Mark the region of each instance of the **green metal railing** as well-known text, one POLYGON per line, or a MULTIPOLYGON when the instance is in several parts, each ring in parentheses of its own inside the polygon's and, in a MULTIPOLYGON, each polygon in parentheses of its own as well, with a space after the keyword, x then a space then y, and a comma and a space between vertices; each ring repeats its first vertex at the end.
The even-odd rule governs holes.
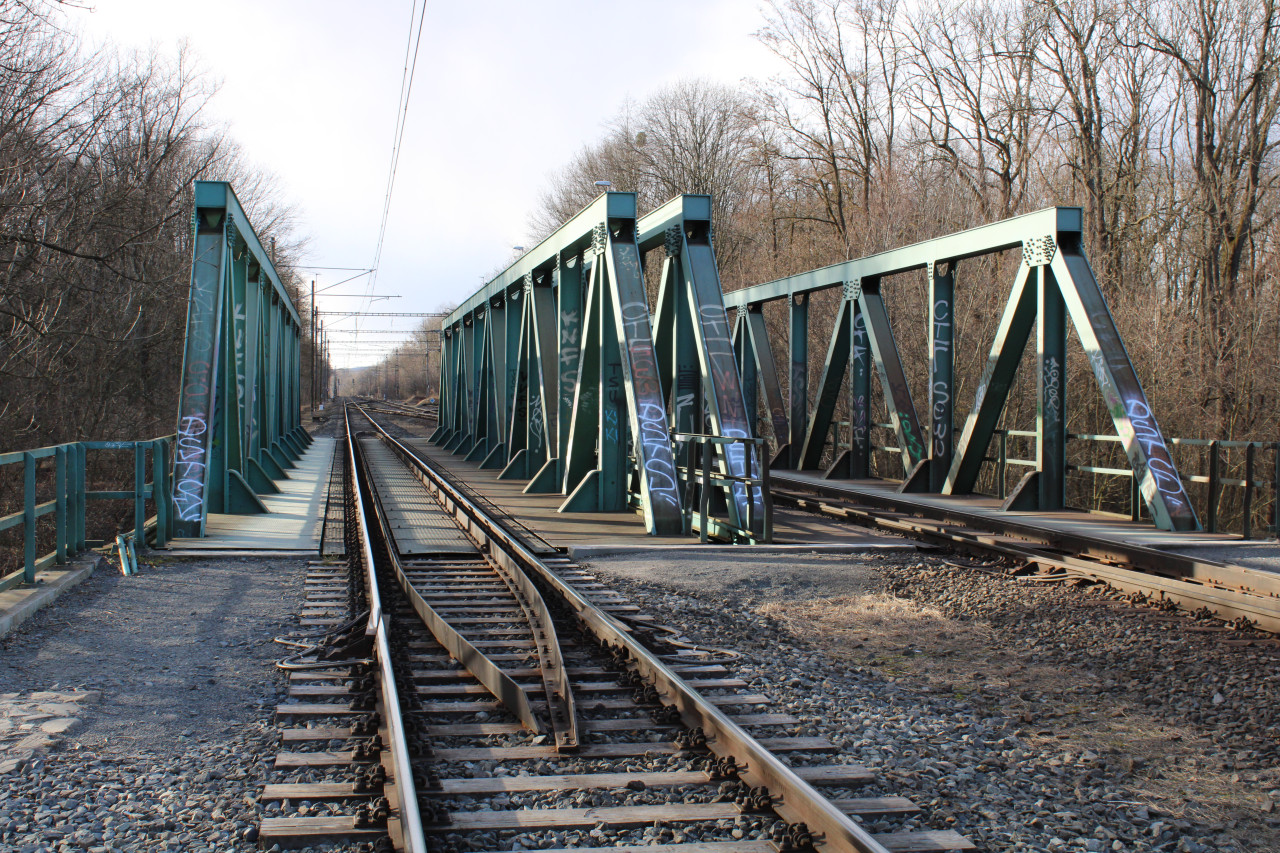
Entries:
POLYGON ((701 542, 706 543, 711 535, 717 535, 738 543, 772 543, 773 507, 770 485, 768 444, 764 438, 746 438, 673 432, 671 436, 677 461, 684 459, 685 465, 677 464, 677 477, 685 497, 683 502, 684 534, 692 534, 696 519, 701 542), (734 476, 722 472, 719 462, 736 450, 742 454, 740 467, 745 476, 734 476), (745 492, 745 500, 730 505, 724 498, 724 489, 740 489, 745 492), (745 517, 738 517, 734 511, 739 506, 745 507, 745 517), (711 517, 712 512, 724 514, 724 518, 711 517))
POLYGON ((0 469, 10 465, 21 465, 23 477, 23 509, 0 518, 0 531, 21 526, 23 533, 23 568, 0 578, 0 591, 22 583, 34 583, 36 572, 51 565, 66 563, 69 558, 86 549, 86 515, 88 502, 94 500, 132 500, 134 504, 133 535, 136 543, 143 544, 147 525, 146 500, 153 499, 156 507, 155 540, 158 547, 166 543, 170 528, 170 462, 174 435, 143 441, 84 441, 0 454, 0 469), (88 452, 101 450, 132 450, 134 458, 133 489, 92 491, 87 488, 88 452), (55 550, 38 556, 38 520, 53 515, 55 550), (52 497, 48 496, 49 488, 39 489, 38 465, 45 459, 53 459, 52 497), (151 470, 151 481, 147 480, 148 466, 151 470))
MULTIPOLYGON (((1280 503, 1280 442, 1172 438, 1167 443, 1172 447, 1204 448, 1208 455, 1205 474, 1180 476, 1184 483, 1207 485, 1207 497, 1203 515, 1206 531, 1213 533, 1222 532, 1221 505, 1225 488, 1242 489, 1239 531, 1243 538, 1250 539, 1254 535, 1253 510, 1258 490, 1269 488, 1273 502, 1280 503), (1223 477, 1223 451, 1244 450, 1243 477, 1223 477), (1272 457, 1269 471, 1262 469, 1262 456, 1269 451, 1272 457)), ((995 464, 996 497, 1004 500, 1008 495, 1007 471, 1011 467, 1035 470, 1037 461, 1009 456, 1008 438, 1036 439, 1037 433, 1033 430, 994 429, 995 456, 983 456, 982 462, 995 464)), ((1135 522, 1143 516, 1143 502, 1138 492, 1138 482, 1131 469, 1068 463, 1066 472, 1126 479, 1130 480, 1129 515, 1135 522)), ((848 421, 833 421, 829 429, 828 444, 831 459, 850 446, 847 440, 841 440, 848 432, 848 421)), ((1122 439, 1113 435, 1068 433, 1067 441, 1122 444, 1122 439)), ((1271 525, 1265 530, 1271 537, 1280 538, 1280 512, 1273 506, 1271 525)), ((872 441, 870 450, 899 455, 900 448, 890 445, 878 445, 872 441)), ((876 423, 873 427, 893 431, 892 423, 876 423)))

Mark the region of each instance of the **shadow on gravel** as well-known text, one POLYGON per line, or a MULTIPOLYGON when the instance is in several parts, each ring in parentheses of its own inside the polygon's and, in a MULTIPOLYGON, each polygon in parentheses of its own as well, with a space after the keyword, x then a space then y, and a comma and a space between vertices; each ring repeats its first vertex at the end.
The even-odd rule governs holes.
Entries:
POLYGON ((79 687, 102 690, 102 701, 91 709, 77 738, 80 742, 138 749, 159 746, 196 727, 208 733, 251 718, 272 702, 277 681, 272 664, 281 647, 271 642, 272 637, 288 631, 300 605, 301 561, 246 559, 168 559, 156 554, 138 576, 129 578, 102 570, 0 642, 0 693, 79 687))

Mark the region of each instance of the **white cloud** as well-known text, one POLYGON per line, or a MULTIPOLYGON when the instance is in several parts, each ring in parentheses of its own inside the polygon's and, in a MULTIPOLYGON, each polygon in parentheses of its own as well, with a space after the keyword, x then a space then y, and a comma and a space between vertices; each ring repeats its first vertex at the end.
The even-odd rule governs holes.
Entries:
MULTIPOLYGON (((628 96, 636 98, 679 78, 701 76, 732 83, 772 73, 771 57, 751 36, 761 23, 753 0, 652 0, 642 5, 581 0, 428 4, 408 122, 377 291, 404 295, 378 307, 421 312, 464 298, 526 238, 526 224, 548 174, 599 132, 628 96)), ((276 174, 303 214, 314 264, 363 267, 372 261, 382 206, 409 20, 408 1, 353 4, 331 0, 228 0, 213 7, 163 0, 111 0, 67 16, 94 43, 110 40, 123 48, 157 47, 170 54, 183 38, 224 86, 213 106, 253 161, 276 174)), ((320 274, 321 285, 339 281, 337 272, 320 274)))

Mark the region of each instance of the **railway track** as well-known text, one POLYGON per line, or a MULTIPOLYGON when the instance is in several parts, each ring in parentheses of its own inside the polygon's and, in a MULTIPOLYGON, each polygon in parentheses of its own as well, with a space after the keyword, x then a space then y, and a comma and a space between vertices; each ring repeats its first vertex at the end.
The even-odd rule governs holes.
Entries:
POLYGON ((1046 577, 1083 578, 1101 582, 1155 604, 1215 617, 1241 628, 1280 634, 1280 575, 1147 547, 1046 530, 1012 518, 1000 520, 955 508, 927 506, 886 496, 860 493, 855 501, 839 490, 788 478, 783 471, 773 476, 775 505, 788 506, 842 519, 862 526, 908 536, 978 556, 1005 558, 1046 577))
POLYGON ((919 810, 903 796, 858 796, 876 778, 864 767, 831 762, 835 747, 823 738, 796 736, 801 720, 769 709, 772 701, 732 675, 733 653, 694 646, 542 542, 527 540, 446 479, 363 409, 348 408, 348 566, 316 566, 315 628, 341 631, 325 662, 317 648, 296 655, 290 701, 277 707, 285 727, 276 767, 293 775, 264 791, 264 799, 285 804, 260 827, 260 842, 288 847, 335 840, 364 841, 399 850, 488 850, 658 846, 676 853, 768 853, 772 851, 938 851, 975 849, 953 831, 909 831, 900 824, 919 810))
MULTIPOLYGON (((856 500, 840 489, 791 478, 782 470, 773 472, 771 492, 776 505, 792 507, 844 520, 862 526, 910 537, 980 557, 1011 560, 1022 570, 1036 571, 1041 578, 1087 579, 1104 583, 1161 609, 1175 609, 1215 618, 1240 628, 1280 635, 1280 574, 1095 537, 1053 531, 1012 518, 1000 519, 954 507, 929 506, 879 493, 859 493, 856 500)), ((389 416, 423 418, 427 416, 406 407, 384 409, 389 416)))

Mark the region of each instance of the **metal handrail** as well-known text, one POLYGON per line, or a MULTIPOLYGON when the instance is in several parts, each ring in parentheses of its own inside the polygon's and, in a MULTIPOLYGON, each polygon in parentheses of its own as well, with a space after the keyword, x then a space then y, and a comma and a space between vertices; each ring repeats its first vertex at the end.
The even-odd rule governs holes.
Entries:
MULTIPOLYGON (((1171 438, 1166 441, 1170 447, 1206 448, 1209 454, 1207 474, 1179 474, 1182 483, 1208 485, 1205 527, 1209 532, 1219 532, 1219 512, 1223 487, 1242 488, 1241 535, 1248 540, 1254 534, 1252 513, 1255 490, 1270 487, 1274 504, 1270 534, 1280 540, 1280 441, 1199 439, 1171 438), (1245 449, 1244 477, 1233 478, 1221 476, 1221 450, 1245 449), (1258 451, 1273 453, 1273 473, 1270 479, 1255 476, 1258 451)), ((1039 464, 1034 460, 1009 457, 1008 438, 1037 438, 1037 431, 998 428, 992 431, 997 443, 995 456, 983 455, 982 462, 996 464, 997 497, 1003 500, 1007 495, 1006 471, 1009 467, 1034 468, 1039 464)), ((1142 501, 1132 469, 1088 465, 1066 464, 1065 471, 1089 475, 1118 477, 1130 480, 1129 516, 1136 522, 1142 515, 1142 501)), ((832 420, 828 440, 835 458, 841 450, 850 448, 850 443, 840 440, 849 421, 832 420)), ((1079 433, 1066 433, 1066 440, 1096 443, 1123 443, 1117 435, 1079 433)), ((870 444, 869 451, 901 454, 897 446, 870 444)), ((875 423, 871 427, 894 430, 892 423, 875 423)))
MULTIPOLYGON (((692 493, 695 485, 700 485, 698 516, 700 542, 707 543, 713 526, 719 534, 727 534, 732 540, 753 543, 772 543, 773 509, 769 475, 769 456, 766 439, 762 438, 739 437, 671 432, 673 445, 687 444, 688 460, 686 464, 676 466, 677 476, 684 475, 687 499, 682 504, 685 532, 692 533, 693 517, 692 493), (733 487, 736 483, 746 488, 746 524, 710 518, 710 498, 713 485, 733 487), (743 446, 747 475, 741 476, 712 470, 713 450, 718 447, 727 453, 727 448, 739 444, 743 446), (761 517, 757 519, 755 513, 757 488, 760 493, 761 517), (699 465, 694 453, 697 445, 702 447, 699 465), (760 473, 752 474, 753 469, 760 473)), ((678 460, 681 456, 678 448, 673 455, 678 460)))
POLYGON ((134 538, 138 547, 144 547, 147 528, 153 525, 156 547, 164 547, 170 532, 170 453, 175 434, 152 439, 136 441, 80 441, 0 454, 0 466, 23 464, 23 510, 0 517, 0 532, 21 525, 23 529, 23 569, 0 579, 0 591, 22 583, 33 583, 37 571, 52 565, 62 565, 89 546, 86 536, 86 509, 89 500, 134 500, 134 538), (134 454, 134 481, 132 490, 88 490, 87 485, 87 460, 89 450, 132 450, 134 454), (38 501, 38 461, 50 458, 54 460, 52 499, 38 501), (54 517, 54 550, 44 555, 37 555, 39 519, 49 515, 54 517), (145 505, 148 499, 155 500, 156 514, 152 520, 147 518, 145 505), (151 480, 147 481, 147 452, 151 454, 151 480))

